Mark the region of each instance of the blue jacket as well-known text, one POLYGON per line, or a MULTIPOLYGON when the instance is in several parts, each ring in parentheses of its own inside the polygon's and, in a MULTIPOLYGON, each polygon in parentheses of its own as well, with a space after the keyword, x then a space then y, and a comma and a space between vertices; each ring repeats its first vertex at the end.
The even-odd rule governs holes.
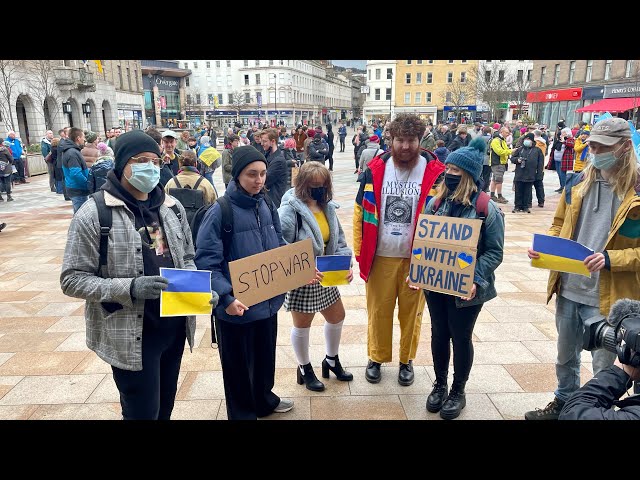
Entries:
POLYGON ((343 126, 338 129, 339 136, 342 137, 346 137, 347 133, 347 127, 343 125, 343 126))
POLYGON ((87 186, 88 170, 85 160, 81 153, 81 147, 69 139, 65 138, 60 141, 58 148, 58 155, 62 154, 62 167, 64 174, 66 188, 70 197, 86 195, 88 194, 87 186))
POLYGON ((250 307, 242 316, 228 315, 225 310, 234 300, 228 265, 228 261, 233 261, 286 245, 282 235, 278 213, 275 207, 271 212, 262 192, 252 197, 238 188, 236 182, 231 180, 224 195, 231 200, 233 216, 233 231, 227 260, 224 256, 221 232, 222 215, 220 206, 216 203, 206 213, 199 228, 196 244, 195 262, 198 270, 211 270, 211 288, 219 294, 220 300, 215 312, 217 318, 239 324, 267 319, 276 314, 284 302, 284 293, 250 307), (257 215, 261 221, 258 224, 257 215))
POLYGON ((10 149, 13 156, 14 160, 20 159, 22 155, 23 151, 23 147, 21 142, 18 138, 12 139, 8 137, 4 140, 9 142, 10 144, 10 149))
POLYGON ((47 141, 46 142, 44 137, 40 142, 42 156, 45 157, 50 153, 51 149, 51 143, 47 141))
MULTIPOLYGON (((498 295, 495 286, 495 269, 502 263, 504 246, 504 221, 502 213, 493 201, 489 201, 487 218, 485 220, 478 243, 477 257, 473 282, 477 284, 476 296, 471 301, 464 301, 457 296, 455 300, 458 308, 485 303, 498 295)), ((452 203, 448 198, 442 202, 436 213, 432 212, 436 197, 432 197, 425 207, 424 213, 440 216, 448 216, 452 203)), ((472 204, 463 208, 458 216, 460 218, 478 219, 475 207, 476 195, 472 200, 472 204)))
POLYGON ((92 166, 88 173, 87 186, 89 193, 94 193, 99 190, 100 190, 106 181, 108 172, 114 169, 114 159, 110 156, 100 156, 92 166))

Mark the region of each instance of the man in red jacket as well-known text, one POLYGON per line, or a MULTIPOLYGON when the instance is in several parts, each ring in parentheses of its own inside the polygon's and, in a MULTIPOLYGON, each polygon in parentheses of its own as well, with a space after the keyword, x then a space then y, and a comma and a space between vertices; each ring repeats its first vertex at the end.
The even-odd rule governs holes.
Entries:
POLYGON ((435 194, 434 186, 446 167, 432 153, 420 148, 420 141, 427 125, 418 116, 410 114, 399 114, 389 126, 391 138, 391 151, 371 159, 366 170, 359 179, 360 185, 355 204, 353 225, 354 251, 360 270, 360 275, 366 282, 366 292, 368 316, 368 363, 365 377, 371 383, 377 383, 381 380, 380 364, 392 361, 392 334, 394 309, 397 301, 401 334, 399 355, 400 365, 398 381, 401 385, 410 386, 414 380, 412 360, 416 355, 425 300, 418 290, 412 290, 404 283, 409 271, 413 235, 418 217, 429 198, 435 194))

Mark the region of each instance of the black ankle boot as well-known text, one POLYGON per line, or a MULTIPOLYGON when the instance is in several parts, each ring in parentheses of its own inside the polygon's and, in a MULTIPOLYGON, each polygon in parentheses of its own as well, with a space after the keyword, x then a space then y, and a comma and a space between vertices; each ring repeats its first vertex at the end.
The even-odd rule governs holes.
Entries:
POLYGON ((447 384, 446 377, 443 379, 436 379, 436 382, 433 383, 433 388, 430 394, 427 399, 426 408, 428 412, 434 413, 438 412, 442 407, 448 396, 447 391, 447 384))
POLYGON ((453 419, 458 417, 463 409, 466 405, 466 398, 464 390, 464 383, 460 384, 456 384, 454 383, 447 399, 442 406, 440 413, 441 418, 446 419, 453 419))
POLYGON ((324 384, 318 380, 316 376, 310 362, 308 364, 301 366, 304 370, 304 375, 301 371, 299 366, 297 369, 297 383, 300 385, 305 384, 306 388, 312 391, 323 391, 325 388, 324 384))
POLYGON ((354 376, 350 373, 344 370, 339 360, 338 355, 335 355, 335 357, 326 356, 322 363, 322 378, 330 378, 329 371, 332 371, 336 376, 338 380, 343 381, 352 381, 354 376), (334 360, 335 366, 333 367, 328 363, 327 359, 334 360))

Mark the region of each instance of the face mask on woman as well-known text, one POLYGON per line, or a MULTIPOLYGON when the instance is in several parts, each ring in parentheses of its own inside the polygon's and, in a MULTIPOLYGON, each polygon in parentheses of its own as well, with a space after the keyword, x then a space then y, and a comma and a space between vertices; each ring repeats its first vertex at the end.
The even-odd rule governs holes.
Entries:
POLYGON ((455 192, 460 182, 462 177, 459 175, 455 175, 447 173, 445 173, 445 177, 444 179, 445 185, 449 191, 451 193, 455 192))
POLYGON ((324 200, 326 194, 327 188, 328 187, 321 186, 323 187, 319 187, 311 188, 310 191, 311 198, 320 203, 324 200))
POLYGON ((160 168, 153 165, 154 164, 150 162, 143 164, 131 164, 131 177, 127 178, 128 182, 136 189, 144 193, 149 193, 158 185, 160 178, 160 168))

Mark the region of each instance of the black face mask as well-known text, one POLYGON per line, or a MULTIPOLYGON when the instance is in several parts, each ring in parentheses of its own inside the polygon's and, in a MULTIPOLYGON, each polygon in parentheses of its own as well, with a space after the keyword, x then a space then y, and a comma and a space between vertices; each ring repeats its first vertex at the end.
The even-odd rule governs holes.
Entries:
POLYGON ((445 176, 444 181, 445 185, 451 194, 452 193, 457 189, 457 188, 461 180, 462 176, 456 175, 454 175, 446 173, 445 176))
POLYGON ((311 188, 310 192, 311 196, 311 198, 315 200, 319 203, 323 203, 326 194, 327 188, 323 186, 324 187, 319 187, 311 188))

